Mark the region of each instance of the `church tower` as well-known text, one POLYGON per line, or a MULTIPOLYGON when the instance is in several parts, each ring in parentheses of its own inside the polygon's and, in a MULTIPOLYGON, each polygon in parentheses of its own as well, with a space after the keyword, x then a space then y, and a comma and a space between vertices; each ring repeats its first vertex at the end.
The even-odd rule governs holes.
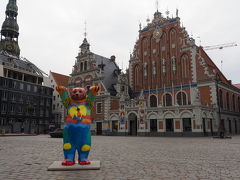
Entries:
POLYGON ((2 25, 1 33, 0 50, 6 51, 7 52, 12 55, 17 56, 21 55, 20 54, 20 49, 18 44, 19 28, 18 24, 17 23, 18 8, 16 2, 16 0, 9 0, 8 4, 7 5, 6 10, 5 12, 6 16, 5 20, 2 25))

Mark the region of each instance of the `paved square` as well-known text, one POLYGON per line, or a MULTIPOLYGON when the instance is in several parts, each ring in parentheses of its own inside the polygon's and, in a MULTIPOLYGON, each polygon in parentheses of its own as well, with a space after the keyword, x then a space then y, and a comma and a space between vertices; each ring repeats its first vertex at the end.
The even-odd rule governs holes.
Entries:
POLYGON ((73 179, 88 180, 86 179, 95 180, 144 180, 175 179, 179 180, 192 179, 240 179, 240 136, 235 136, 231 139, 213 139, 209 137, 205 138, 176 138, 154 137, 124 137, 92 136, 92 150, 90 156, 90 160, 101 160, 101 170, 79 171, 47 171, 47 167, 55 161, 63 159, 62 144, 62 139, 53 139, 46 135, 42 136, 24 137, 0 137, 0 179, 8 180, 15 179, 25 179, 30 180, 41 179, 45 180, 49 179, 56 180, 73 179))

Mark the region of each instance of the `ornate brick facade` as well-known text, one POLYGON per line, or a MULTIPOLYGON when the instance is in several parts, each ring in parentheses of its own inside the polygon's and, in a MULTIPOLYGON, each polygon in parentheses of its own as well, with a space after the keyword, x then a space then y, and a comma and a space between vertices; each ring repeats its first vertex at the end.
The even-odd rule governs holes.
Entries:
POLYGON ((205 52, 202 47, 197 46, 194 39, 189 36, 185 28, 180 25, 180 17, 173 18, 163 17, 161 13, 156 11, 153 20, 142 29, 140 25, 139 37, 135 45, 129 61, 129 68, 126 74, 121 73, 118 67, 115 63, 115 56, 108 59, 91 53, 86 38, 81 46, 81 51, 79 54, 70 79, 70 86, 84 86, 97 84, 101 86, 101 91, 97 103, 102 103, 100 111, 96 110, 101 106, 96 104, 93 110, 97 114, 93 114, 93 130, 101 134, 101 132, 119 135, 193 135, 206 135, 218 133, 220 124, 224 127, 226 132, 233 134, 240 133, 240 90, 231 84, 221 72, 205 52), (106 76, 106 68, 108 72, 106 76))

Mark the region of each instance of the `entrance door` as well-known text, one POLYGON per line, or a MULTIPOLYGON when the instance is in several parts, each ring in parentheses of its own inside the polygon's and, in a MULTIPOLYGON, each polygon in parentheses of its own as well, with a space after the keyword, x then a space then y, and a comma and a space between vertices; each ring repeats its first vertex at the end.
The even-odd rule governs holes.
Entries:
POLYGON ((235 133, 236 135, 238 130, 237 125, 237 120, 235 120, 235 133))
POLYGON ((118 132, 118 121, 112 121, 112 132, 118 132))
POLYGON ((213 121, 214 120, 210 119, 210 124, 211 134, 213 137, 213 121))
POLYGON ((102 135, 102 122, 96 122, 96 134, 98 135, 102 135))
POLYGON ((183 131, 186 132, 191 132, 192 131, 191 118, 184 118, 182 119, 183 125, 183 131))
POLYGON ((231 134, 232 133, 232 129, 231 120, 229 120, 229 133, 231 134))
POLYGON ((204 136, 207 136, 206 131, 206 130, 205 117, 204 119, 203 117, 202 122, 203 128, 203 132, 204 136))
POLYGON ((173 119, 166 119, 166 132, 173 132, 174 129, 173 124, 173 119))
POLYGON ((157 119, 150 119, 150 132, 157 132, 157 119))
POLYGON ((132 112, 129 116, 129 135, 136 136, 137 134, 137 116, 133 113, 132 112))

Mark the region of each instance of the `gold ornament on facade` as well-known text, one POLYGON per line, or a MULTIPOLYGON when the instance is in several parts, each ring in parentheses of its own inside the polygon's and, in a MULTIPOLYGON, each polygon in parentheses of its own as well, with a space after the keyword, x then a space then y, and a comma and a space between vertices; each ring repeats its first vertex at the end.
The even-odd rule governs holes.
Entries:
POLYGON ((159 28, 161 27, 157 26, 153 33, 153 36, 156 40, 156 42, 159 42, 161 37, 162 37, 163 32, 162 29, 159 28))

